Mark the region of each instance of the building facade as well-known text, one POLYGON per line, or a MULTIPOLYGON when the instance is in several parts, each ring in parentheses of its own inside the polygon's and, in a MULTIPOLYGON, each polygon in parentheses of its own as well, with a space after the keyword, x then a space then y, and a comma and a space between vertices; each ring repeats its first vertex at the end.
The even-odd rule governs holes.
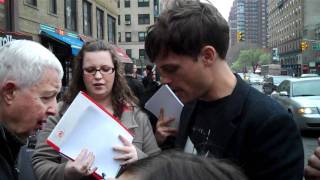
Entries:
POLYGON ((18 31, 17 24, 15 20, 17 17, 17 12, 13 10, 17 8, 17 2, 13 1, 5 0, 0 0, 0 47, 9 42, 14 40, 21 39, 27 39, 32 40, 32 37, 28 35, 18 31))
POLYGON ((320 5, 320 1, 314 0, 305 0, 305 3, 303 7, 304 11, 304 17, 303 15, 304 21, 303 32, 302 43, 304 43, 306 47, 302 48, 301 47, 302 53, 302 63, 301 65, 302 69, 302 73, 315 73, 320 74, 320 11, 319 13, 320 5))
POLYGON ((269 14, 269 25, 268 31, 269 35, 269 39, 268 43, 271 48, 278 50, 280 63, 283 71, 287 74, 292 75, 299 76, 303 73, 316 72, 320 72, 320 56, 319 52, 320 48, 316 48, 319 44, 319 32, 320 14, 319 10, 320 6, 320 1, 316 0, 269 0, 268 4, 269 8, 268 10, 269 14), (308 48, 302 47, 305 43, 308 48))
POLYGON ((131 57, 136 65, 141 68, 145 66, 145 64, 149 63, 148 59, 145 54, 144 43, 145 38, 147 33, 147 28, 155 22, 159 14, 159 0, 119 0, 118 3, 119 14, 118 17, 118 45, 124 49, 130 58, 131 57))
POLYGON ((248 43, 249 44, 253 44, 258 47, 262 48, 266 48, 267 46, 267 0, 234 0, 233 5, 230 11, 228 20, 230 28, 230 43, 231 47, 235 45, 240 42, 248 43), (239 33, 241 33, 241 39, 239 39, 239 33))
MULTIPOLYGON (((58 58, 61 62, 66 73, 62 81, 64 86, 67 86, 71 71, 73 57, 78 53, 82 46, 84 41, 88 39, 100 39, 110 43, 117 44, 117 39, 116 35, 117 29, 116 23, 118 15, 117 0, 61 0, 48 0, 44 1, 36 0, 7 0, 5 3, 7 17, 5 23, 0 23, 1 28, 6 27, 6 31, 11 30, 32 37, 33 41, 38 41, 52 51, 58 58)), ((0 4, 0 17, 3 11, 0 4)))
POLYGON ((117 0, 110 0, 106 1, 102 0, 50 0, 46 1, 34 0, 16 0, 18 3, 18 22, 20 31, 28 33, 32 35, 36 41, 40 40, 39 34, 40 28, 40 24, 42 24, 57 28, 67 32, 83 35, 95 39, 102 39, 112 43, 116 44, 116 21, 118 12, 116 7, 117 3, 117 0))
POLYGON ((0 2, 0 29, 2 29, 2 31, 7 30, 7 7, 6 7, 7 5, 6 4, 8 3, 4 2, 0 2))

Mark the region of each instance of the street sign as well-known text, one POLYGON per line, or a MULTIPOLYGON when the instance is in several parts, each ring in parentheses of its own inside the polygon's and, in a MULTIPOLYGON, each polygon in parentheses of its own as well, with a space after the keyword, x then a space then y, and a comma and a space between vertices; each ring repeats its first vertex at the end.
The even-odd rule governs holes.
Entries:
POLYGON ((272 51, 272 60, 275 61, 279 61, 279 55, 278 48, 273 48, 272 51))
POLYGON ((319 42, 316 42, 312 43, 312 49, 315 50, 319 50, 320 52, 320 43, 319 42))

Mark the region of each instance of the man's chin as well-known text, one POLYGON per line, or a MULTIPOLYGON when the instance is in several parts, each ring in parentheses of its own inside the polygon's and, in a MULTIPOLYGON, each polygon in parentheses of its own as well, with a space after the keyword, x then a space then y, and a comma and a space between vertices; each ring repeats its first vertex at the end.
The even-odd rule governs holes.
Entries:
POLYGON ((194 100, 195 99, 193 99, 189 97, 189 98, 185 96, 181 95, 182 96, 178 96, 179 100, 184 104, 188 103, 194 100))

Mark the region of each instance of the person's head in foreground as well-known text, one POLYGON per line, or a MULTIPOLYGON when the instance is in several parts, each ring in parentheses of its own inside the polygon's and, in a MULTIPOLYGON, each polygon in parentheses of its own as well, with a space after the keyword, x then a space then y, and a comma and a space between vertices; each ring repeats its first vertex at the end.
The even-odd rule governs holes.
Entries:
POLYGON ((207 158, 191 154, 187 154, 182 152, 176 151, 165 151, 160 154, 155 156, 140 160, 132 164, 129 164, 124 172, 118 179, 121 180, 181 180, 179 179, 188 180, 245 180, 247 179, 242 172, 233 165, 221 160, 216 159, 212 158, 207 158))
POLYGON ((60 62, 50 51, 41 45, 39 43, 27 40, 17 40, 8 43, 0 48, 0 123, 1 126, 8 131, 18 137, 18 139, 24 142, 28 136, 38 129, 40 129, 49 115, 54 115, 57 110, 57 103, 56 98, 61 88, 61 80, 63 76, 63 70, 60 62))
POLYGON ((189 102, 196 99, 209 100, 215 100, 219 96, 220 91, 219 87, 223 87, 225 81, 235 81, 235 78, 228 66, 225 60, 229 43, 229 28, 227 22, 213 5, 207 2, 205 3, 195 0, 176 0, 171 1, 167 9, 161 13, 158 21, 149 28, 145 43, 145 47, 147 55, 150 59, 150 61, 155 63, 160 72, 162 84, 168 84, 183 103, 189 102))

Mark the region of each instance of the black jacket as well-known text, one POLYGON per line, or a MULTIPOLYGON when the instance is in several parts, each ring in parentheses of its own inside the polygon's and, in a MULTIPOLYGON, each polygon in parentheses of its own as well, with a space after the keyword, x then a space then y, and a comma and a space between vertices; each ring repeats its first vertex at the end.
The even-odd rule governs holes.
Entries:
POLYGON ((13 135, 10 133, 0 124, 0 146, 1 144, 0 153, 0 179, 3 180, 17 180, 18 178, 18 174, 17 163, 17 159, 19 152, 20 149, 23 144, 13 135))
POLYGON ((142 100, 144 93, 144 87, 142 83, 141 81, 140 83, 140 81, 136 79, 131 76, 125 76, 128 84, 130 88, 134 94, 139 100, 140 101, 142 100))
MULTIPOLYGON (((276 102, 269 97, 259 92, 255 89, 251 87, 237 76, 237 84, 235 90, 230 96, 226 106, 225 105, 223 116, 216 126, 211 128, 214 130, 213 134, 214 138, 211 143, 215 146, 215 151, 211 153, 216 157, 230 159, 242 168, 249 179, 258 180, 301 180, 303 176, 304 157, 302 141, 296 125, 289 114, 276 102)), ((184 149, 192 124, 192 118, 197 102, 192 102, 194 103, 186 104, 181 115, 181 120, 178 134, 176 138, 176 146, 184 149)))

